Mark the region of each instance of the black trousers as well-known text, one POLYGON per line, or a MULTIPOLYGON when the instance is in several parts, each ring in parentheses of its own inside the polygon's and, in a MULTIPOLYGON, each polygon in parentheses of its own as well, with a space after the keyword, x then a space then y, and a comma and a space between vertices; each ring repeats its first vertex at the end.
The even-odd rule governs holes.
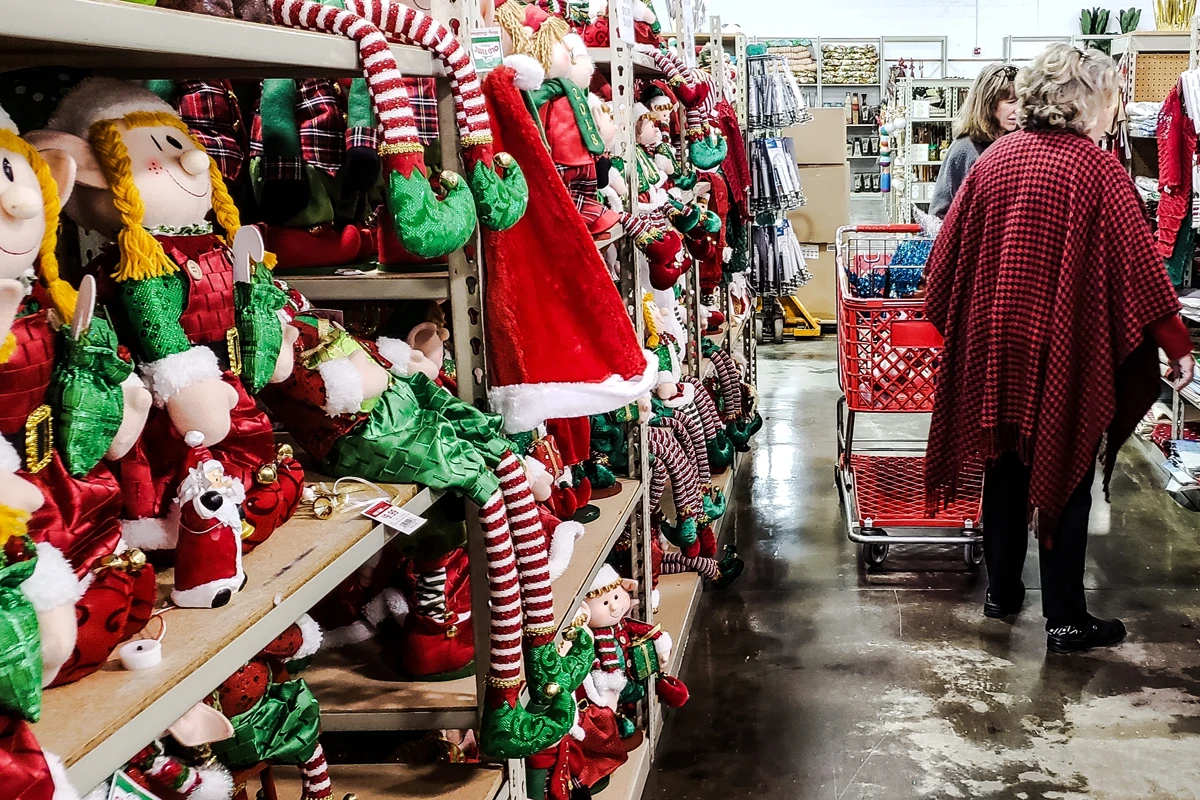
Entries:
MULTIPOLYGON (((982 514, 985 561, 992 599, 1002 604, 1021 596, 1023 585, 1021 578, 1029 540, 1027 514, 1031 471, 1014 454, 1005 454, 985 471, 982 514)), ((1044 615, 1050 624, 1080 623, 1088 617, 1083 581, 1092 486, 1094 478, 1094 467, 1085 476, 1070 496, 1054 531, 1051 549, 1038 546, 1044 615)))

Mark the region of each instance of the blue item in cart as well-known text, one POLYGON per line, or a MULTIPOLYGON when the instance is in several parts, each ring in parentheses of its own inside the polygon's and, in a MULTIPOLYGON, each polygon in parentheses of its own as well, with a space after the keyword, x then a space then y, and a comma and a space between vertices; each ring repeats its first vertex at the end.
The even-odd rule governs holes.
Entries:
POLYGON ((861 298, 880 298, 885 296, 888 280, 887 269, 879 267, 869 268, 860 275, 848 270, 848 275, 850 287, 854 296, 861 298))
POLYGON ((923 267, 912 267, 903 266, 890 268, 888 297, 901 298, 909 297, 917 292, 923 277, 923 267))
POLYGON ((908 239, 899 243, 891 259, 888 292, 889 297, 902 298, 911 296, 917 292, 923 277, 923 271, 932 247, 933 239, 908 239))
POLYGON ((890 263, 892 267, 923 267, 927 262, 933 243, 933 239, 907 239, 899 243, 894 252, 890 263))

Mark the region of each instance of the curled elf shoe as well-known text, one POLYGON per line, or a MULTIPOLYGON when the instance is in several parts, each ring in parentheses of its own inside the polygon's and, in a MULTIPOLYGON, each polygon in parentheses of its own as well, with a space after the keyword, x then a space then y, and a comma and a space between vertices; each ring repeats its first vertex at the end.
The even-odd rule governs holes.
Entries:
POLYGON ((726 424, 726 432, 735 449, 740 452, 745 452, 749 449, 748 444, 750 438, 750 434, 746 428, 745 423, 741 420, 734 420, 726 424))
POLYGON ((1093 648, 1113 646, 1121 642, 1127 633, 1122 621, 1116 619, 1103 620, 1090 615, 1082 623, 1047 623, 1047 647, 1051 652, 1063 654, 1085 651, 1093 648))
POLYGON ((591 632, 584 626, 575 626, 563 635, 571 645, 566 654, 561 654, 553 642, 530 649, 526 659, 527 680, 532 696, 548 701, 561 692, 570 694, 576 691, 590 672, 595 658, 595 652, 591 632))
POLYGON ((505 230, 516 224, 524 214, 528 205, 529 193, 524 175, 516 161, 505 152, 495 153, 491 164, 486 163, 486 158, 480 158, 468 172, 468 182, 475 200, 479 221, 490 230, 505 230), (496 166, 503 170, 502 176, 497 172, 496 166))
POLYGON ((751 437, 760 431, 764 424, 762 416, 756 411, 746 422, 746 429, 751 437))
POLYGON ((711 471, 716 474, 723 473, 732 465, 735 451, 733 445, 724 429, 718 429, 715 436, 706 442, 706 447, 711 471))
POLYGON ((721 576, 712 582, 717 589, 724 589, 732 585, 743 572, 745 567, 745 562, 737 553, 736 548, 732 545, 726 545, 724 549, 724 556, 718 563, 718 568, 721 576))
POLYGON ((480 733, 480 748, 486 754, 497 758, 516 759, 527 758, 559 743, 574 724, 576 713, 576 702, 572 693, 564 691, 554 696, 544 705, 530 703, 528 707, 522 706, 519 701, 504 700, 497 705, 485 707, 480 733))
POLYGON ((711 170, 721 164, 727 156, 728 146, 724 137, 716 134, 688 143, 689 161, 700 170, 711 170))
POLYGON ((698 554, 699 550, 697 521, 693 518, 686 518, 676 528, 664 520, 661 525, 662 532, 669 542, 679 548, 689 557, 693 557, 698 554))
POLYGON ((711 520, 715 520, 721 518, 726 513, 728 505, 727 499, 723 492, 710 484, 709 486, 705 487, 703 502, 705 515, 711 520))

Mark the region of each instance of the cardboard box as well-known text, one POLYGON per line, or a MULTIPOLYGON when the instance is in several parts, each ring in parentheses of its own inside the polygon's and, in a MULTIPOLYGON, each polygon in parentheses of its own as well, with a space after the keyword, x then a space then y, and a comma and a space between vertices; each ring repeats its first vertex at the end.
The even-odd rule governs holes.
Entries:
POLYGON ((850 170, 848 164, 839 166, 801 167, 798 171, 803 192, 807 200, 807 205, 787 213, 787 217, 799 241, 804 242, 833 242, 838 228, 849 224, 850 170))
POLYGON ((810 108, 813 120, 807 124, 788 127, 782 130, 782 135, 793 139, 797 161, 799 165, 818 164, 844 164, 847 159, 846 147, 847 139, 845 112, 841 106, 834 108, 810 108))
POLYGON ((794 295, 821 324, 836 325, 836 260, 835 245, 831 243, 802 243, 801 247, 809 271, 813 276, 809 283, 797 290, 794 295))

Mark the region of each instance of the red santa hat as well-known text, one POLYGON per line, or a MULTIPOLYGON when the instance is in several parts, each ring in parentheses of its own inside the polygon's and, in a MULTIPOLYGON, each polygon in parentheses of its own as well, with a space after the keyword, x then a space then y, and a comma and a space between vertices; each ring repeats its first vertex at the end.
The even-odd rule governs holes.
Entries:
POLYGON ((529 212, 509 230, 482 232, 486 248, 489 369, 491 407, 503 415, 508 432, 527 431, 550 418, 588 416, 616 410, 644 395, 655 382, 656 367, 642 349, 619 294, 548 153, 514 80, 516 73, 506 66, 490 72, 483 84, 497 145, 513 155, 525 171, 530 191, 529 212))

